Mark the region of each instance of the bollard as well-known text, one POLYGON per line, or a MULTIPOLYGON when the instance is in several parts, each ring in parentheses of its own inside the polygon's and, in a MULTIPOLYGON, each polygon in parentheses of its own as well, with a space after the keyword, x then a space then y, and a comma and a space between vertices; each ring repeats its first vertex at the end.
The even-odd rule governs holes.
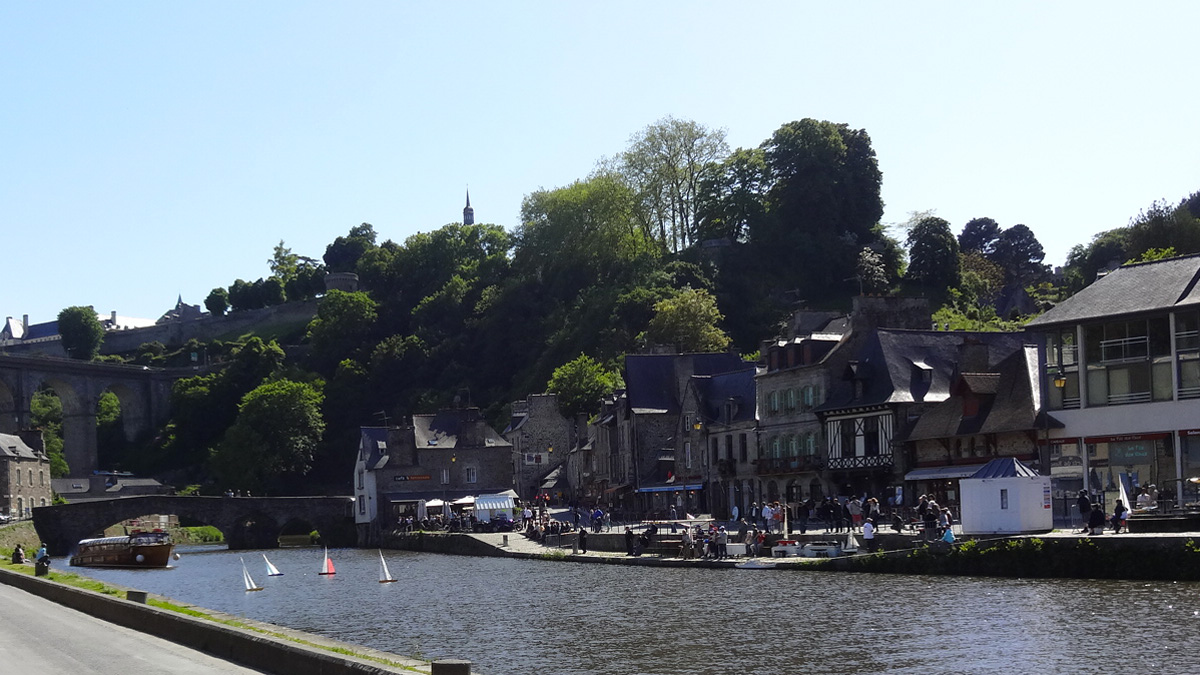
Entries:
POLYGON ((442 659, 444 660, 432 661, 431 675, 470 675, 471 671, 471 661, 448 659, 442 659))
POLYGON ((146 604, 147 600, 147 591, 130 590, 126 592, 127 600, 143 604, 146 604))
POLYGON ((502 536, 502 547, 507 547, 509 544, 509 536, 506 534, 502 536))

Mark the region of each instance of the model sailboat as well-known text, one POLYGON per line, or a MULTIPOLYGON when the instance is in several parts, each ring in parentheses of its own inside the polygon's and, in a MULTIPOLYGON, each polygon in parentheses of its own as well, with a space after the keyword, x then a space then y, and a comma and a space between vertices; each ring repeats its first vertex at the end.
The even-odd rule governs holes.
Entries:
POLYGON ((266 554, 262 554, 265 564, 266 564, 267 576, 282 576, 283 573, 279 571, 277 567, 273 565, 265 555, 266 554))
POLYGON ((392 583, 398 580, 392 577, 388 568, 385 560, 380 549, 379 554, 380 560, 379 583, 392 583))
POLYGON ((321 572, 318 573, 321 575, 332 575, 336 574, 334 566, 328 554, 328 550, 326 546, 323 567, 321 572))
POLYGON ((846 540, 842 547, 842 553, 857 553, 860 549, 859 541, 853 532, 848 532, 846 540))
POLYGON ((243 578, 245 589, 247 592, 264 590, 262 586, 257 586, 251 577, 245 564, 244 559, 240 559, 242 563, 243 571, 243 578))

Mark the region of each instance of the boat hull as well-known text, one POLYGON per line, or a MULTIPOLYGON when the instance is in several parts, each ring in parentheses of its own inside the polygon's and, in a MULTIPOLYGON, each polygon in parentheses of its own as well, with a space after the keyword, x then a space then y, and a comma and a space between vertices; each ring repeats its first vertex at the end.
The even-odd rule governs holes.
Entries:
POLYGON ((69 559, 70 566, 97 567, 143 568, 164 568, 168 566, 174 546, 165 535, 159 536, 132 535, 128 537, 114 537, 80 541, 76 554, 69 559))

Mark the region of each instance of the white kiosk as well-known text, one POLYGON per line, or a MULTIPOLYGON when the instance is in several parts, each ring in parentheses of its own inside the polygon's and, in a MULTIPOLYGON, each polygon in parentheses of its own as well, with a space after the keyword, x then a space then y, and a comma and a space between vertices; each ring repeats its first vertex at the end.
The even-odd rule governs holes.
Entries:
POLYGON ((1014 458, 996 458, 982 467, 970 477, 960 480, 961 502, 961 525, 963 534, 1011 534, 1047 532, 1053 529, 1051 478, 1040 474, 1014 458))

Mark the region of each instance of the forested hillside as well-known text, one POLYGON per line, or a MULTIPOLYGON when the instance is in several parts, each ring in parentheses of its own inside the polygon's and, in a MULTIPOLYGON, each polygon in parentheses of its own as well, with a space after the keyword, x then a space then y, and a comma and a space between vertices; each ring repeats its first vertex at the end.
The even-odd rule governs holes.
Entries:
MULTIPOLYGON (((177 383, 171 423, 159 437, 111 457, 127 469, 173 475, 173 480, 276 493, 346 489, 360 426, 395 421, 460 400, 482 407, 492 420, 502 419, 507 402, 543 390, 561 366, 556 382, 616 385, 623 355, 658 344, 682 351, 733 349, 751 355, 794 308, 846 309, 855 293, 922 293, 943 307, 936 319, 952 328, 1019 327, 1023 306, 1035 312, 1087 283, 1106 266, 1144 257, 1200 251, 1200 197, 1192 195, 1176 206, 1157 203, 1129 223, 1073 250, 1062 277, 1052 277, 1034 233, 1022 223, 1005 227, 984 216, 956 227, 932 213, 916 214, 890 236, 882 224, 881 175, 867 131, 812 118, 784 124, 758 147, 729 149, 722 131, 667 117, 634 135, 625 151, 599 161, 593 173, 563 187, 533 191, 524 198, 520 225, 510 232, 499 225, 454 223, 395 243, 364 222, 329 244, 320 262, 294 254, 281 242, 271 258, 272 277, 212 291, 205 305, 213 312, 237 311, 315 295, 325 272, 356 272, 359 292, 328 291, 305 334, 292 337, 286 351, 268 340, 202 347, 230 364, 222 371, 177 383)), ((143 363, 167 357, 158 350, 142 351, 143 363)))

